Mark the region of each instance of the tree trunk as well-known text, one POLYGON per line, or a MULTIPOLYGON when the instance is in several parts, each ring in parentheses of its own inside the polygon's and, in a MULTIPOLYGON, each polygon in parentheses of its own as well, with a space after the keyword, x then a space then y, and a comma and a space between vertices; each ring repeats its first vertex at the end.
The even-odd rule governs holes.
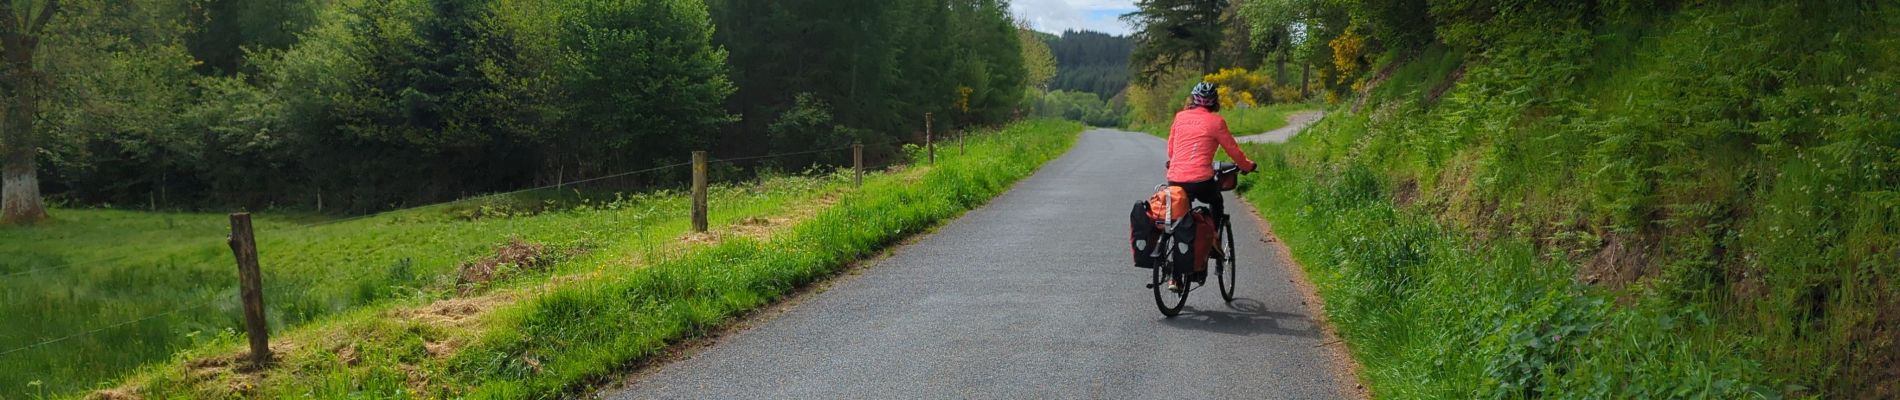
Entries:
POLYGON ((1217 73, 1217 72, 1213 58, 1213 51, 1210 49, 1202 49, 1199 51, 1202 64, 1202 75, 1211 75, 1217 73))
POLYGON ((1301 96, 1303 100, 1311 97, 1308 89, 1308 82, 1309 80, 1308 75, 1310 72, 1310 63, 1304 62, 1303 60, 1302 67, 1301 96))
POLYGON ((0 32, 0 52, 4 52, 4 62, 0 62, 0 146, 0 187, 0 224, 30 225, 47 218, 41 197, 36 168, 37 144, 34 122, 41 94, 40 76, 33 68, 33 58, 38 38, 14 32, 0 32))
POLYGON ((1287 59, 1287 54, 1283 54, 1276 60, 1276 72, 1274 79, 1276 84, 1283 82, 1286 76, 1286 70, 1285 66, 1287 59))

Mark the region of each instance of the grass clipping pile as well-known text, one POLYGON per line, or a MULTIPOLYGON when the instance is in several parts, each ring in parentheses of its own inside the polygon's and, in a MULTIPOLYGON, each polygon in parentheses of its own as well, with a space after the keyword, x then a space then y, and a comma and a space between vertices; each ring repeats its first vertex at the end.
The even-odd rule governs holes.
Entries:
MULTIPOLYGON (((221 397, 255 397, 260 386, 276 372, 310 370, 309 366, 327 364, 356 367, 374 357, 393 358, 407 378, 405 384, 412 393, 427 393, 435 379, 419 363, 444 361, 480 334, 478 321, 492 310, 520 299, 521 293, 511 290, 480 294, 492 284, 521 274, 544 271, 558 261, 583 254, 585 249, 556 250, 546 245, 515 238, 497 247, 492 254, 457 266, 456 297, 438 300, 422 306, 396 308, 373 314, 372 318, 348 318, 345 323, 303 331, 295 331, 269 343, 274 355, 271 362, 261 367, 250 363, 248 350, 236 350, 194 359, 183 364, 185 381, 172 383, 201 390, 212 388, 220 392, 197 394, 221 397), (394 335, 412 335, 422 339, 418 346, 399 345, 389 348, 394 335)), ((141 387, 135 384, 100 390, 88 395, 89 399, 142 399, 141 387)))

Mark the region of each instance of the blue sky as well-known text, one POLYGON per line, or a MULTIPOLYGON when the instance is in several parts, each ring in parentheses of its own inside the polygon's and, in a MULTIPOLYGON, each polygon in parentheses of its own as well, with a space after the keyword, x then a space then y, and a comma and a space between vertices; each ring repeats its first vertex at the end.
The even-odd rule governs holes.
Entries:
POLYGON ((1120 15, 1134 10, 1134 0, 1014 0, 1012 3, 1013 13, 1026 21, 1037 30, 1053 33, 1059 33, 1065 30, 1091 30, 1120 35, 1127 35, 1131 29, 1119 19, 1120 15))

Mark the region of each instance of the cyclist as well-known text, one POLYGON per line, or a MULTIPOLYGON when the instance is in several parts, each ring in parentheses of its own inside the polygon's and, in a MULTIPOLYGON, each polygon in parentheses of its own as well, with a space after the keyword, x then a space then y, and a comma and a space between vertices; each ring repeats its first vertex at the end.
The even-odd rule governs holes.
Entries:
POLYGON ((1175 115, 1168 139, 1168 158, 1166 178, 1170 185, 1182 187, 1191 199, 1207 204, 1214 216, 1225 219, 1224 203, 1219 185, 1214 179, 1213 158, 1217 145, 1245 172, 1253 172, 1257 167, 1240 149, 1223 118, 1218 113, 1220 109, 1220 97, 1215 84, 1203 82, 1196 85, 1190 94, 1186 108, 1175 115))
MULTIPOLYGON (((1207 204, 1214 217, 1222 224, 1227 217, 1219 182, 1215 180, 1213 158, 1217 146, 1236 162, 1243 172, 1253 172, 1257 166, 1240 150, 1225 121, 1218 113, 1220 109, 1220 98, 1216 85, 1203 81, 1192 89, 1185 109, 1176 114, 1167 142, 1167 180, 1171 186, 1181 187, 1192 200, 1207 204)), ((1171 278, 1167 283, 1167 290, 1178 290, 1180 285, 1171 278)), ((1198 282, 1206 277, 1198 272, 1190 280, 1198 282)))

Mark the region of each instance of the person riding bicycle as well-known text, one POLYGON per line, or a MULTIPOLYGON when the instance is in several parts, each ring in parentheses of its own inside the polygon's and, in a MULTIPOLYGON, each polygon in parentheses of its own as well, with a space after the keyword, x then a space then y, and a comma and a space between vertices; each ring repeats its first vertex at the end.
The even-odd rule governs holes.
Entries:
POLYGON ((1187 107, 1176 114, 1168 138, 1168 158, 1166 178, 1170 185, 1183 188, 1191 199, 1207 204, 1214 216, 1225 217, 1224 204, 1219 184, 1215 179, 1213 164, 1214 153, 1217 146, 1236 162, 1243 172, 1253 172, 1257 167, 1240 149, 1223 118, 1218 113, 1220 109, 1220 98, 1216 85, 1203 81, 1196 85, 1190 94, 1187 107))

